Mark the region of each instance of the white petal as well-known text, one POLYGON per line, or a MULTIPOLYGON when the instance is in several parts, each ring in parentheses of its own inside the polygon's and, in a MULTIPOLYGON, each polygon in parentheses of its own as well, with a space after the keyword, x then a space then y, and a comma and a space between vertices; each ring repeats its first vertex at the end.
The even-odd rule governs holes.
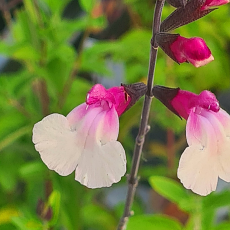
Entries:
POLYGON ((58 114, 51 114, 43 119, 43 120, 35 124, 33 130, 33 139, 32 139, 36 149, 40 154, 43 161, 49 169, 54 170, 58 173, 63 176, 68 175, 73 172, 76 167, 78 159, 82 151, 81 147, 79 148, 76 144, 76 133, 71 131, 68 121, 65 116, 58 114))
POLYGON ((200 111, 195 111, 196 113, 191 112, 189 116, 186 128, 186 134, 189 146, 182 154, 179 164, 178 173, 178 177, 187 189, 190 189, 194 192, 200 195, 206 195, 210 193, 216 189, 217 182, 218 178, 218 150, 217 137, 214 129, 211 122, 206 117, 202 116, 198 113, 200 111))
POLYGON ((182 155, 180 160, 177 174, 179 178, 183 184, 185 188, 190 189, 194 192, 200 195, 205 196, 215 190, 217 185, 218 177, 217 171, 215 166, 216 164, 216 159, 214 156, 210 156, 209 150, 207 148, 203 148, 199 145, 193 145, 186 148, 182 155))
POLYGON ((100 146, 96 144, 92 149, 85 148, 83 153, 79 159, 75 174, 75 179, 84 185, 90 188, 108 187, 117 182, 120 181, 121 177, 125 174, 126 170, 126 159, 125 152, 120 142, 116 141, 112 141, 100 146))

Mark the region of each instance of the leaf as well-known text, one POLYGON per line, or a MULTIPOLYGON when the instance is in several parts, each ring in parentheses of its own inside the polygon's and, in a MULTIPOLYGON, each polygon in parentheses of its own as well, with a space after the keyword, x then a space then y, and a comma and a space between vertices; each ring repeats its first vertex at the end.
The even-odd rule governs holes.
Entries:
POLYGON ((3 139, 0 142, 0 151, 1 151, 8 146, 18 139, 26 134, 28 134, 32 130, 31 126, 25 126, 21 128, 20 128, 7 136, 3 139))
POLYGON ((230 222, 225 222, 223 223, 222 223, 217 226, 211 229, 214 230, 226 230, 230 229, 230 222))
POLYGON ((19 213, 17 209, 13 207, 3 207, 5 208, 1 208, 0 211, 0 225, 8 223, 11 221, 11 218, 19 215, 19 213))
POLYGON ((55 225, 58 219, 59 215, 60 208, 61 196, 60 192, 59 192, 56 190, 55 189, 49 197, 48 203, 52 208, 53 214, 49 224, 53 226, 54 225, 55 225))
POLYGON ((31 218, 27 218, 18 216, 19 217, 13 217, 12 219, 12 223, 16 226, 18 230, 39 230, 43 229, 43 227, 41 223, 36 220, 31 218))
POLYGON ((44 177, 44 172, 46 169, 46 167, 43 162, 39 161, 32 161, 34 162, 29 162, 24 164, 20 167, 19 172, 20 176, 24 179, 35 179, 37 177, 44 177))
POLYGON ((93 8, 96 3, 96 0, 80 0, 79 2, 81 6, 83 9, 84 10, 88 13, 90 13, 91 12, 93 8))
POLYGON ((90 229, 106 230, 110 230, 115 229, 116 223, 117 225, 115 218, 105 209, 95 204, 88 204, 90 205, 85 205, 83 209, 82 214, 84 221, 89 228, 90 229))
POLYGON ((15 49, 12 54, 12 56, 14 59, 21 60, 32 60, 36 61, 39 60, 40 55, 37 52, 31 45, 27 43, 28 44, 21 44, 16 48, 15 46, 15 49))
POLYGON ((187 191, 182 185, 175 181, 171 179, 165 177, 157 176, 152 176, 149 178, 149 182, 153 189, 154 189, 161 195, 171 201, 177 204, 182 210, 189 211, 191 208, 191 200, 189 195, 187 191))
POLYGON ((182 228, 181 224, 175 220, 170 218, 166 216, 160 215, 142 215, 138 216, 134 216, 130 217, 130 218, 127 225, 127 230, 138 230, 142 229, 147 230, 181 230, 182 228))
MULTIPOLYGON (((61 13, 66 5, 71 1, 69 0, 63 0, 59 1, 55 0, 43 0, 49 7, 52 12, 55 13, 61 13)), ((41 0, 41 2, 40 5, 42 2, 41 0)))
POLYGON ((230 198, 229 200, 230 195, 230 191, 227 190, 219 193, 213 193, 203 198, 203 208, 206 209, 210 209, 214 210, 221 207, 230 205, 230 198))

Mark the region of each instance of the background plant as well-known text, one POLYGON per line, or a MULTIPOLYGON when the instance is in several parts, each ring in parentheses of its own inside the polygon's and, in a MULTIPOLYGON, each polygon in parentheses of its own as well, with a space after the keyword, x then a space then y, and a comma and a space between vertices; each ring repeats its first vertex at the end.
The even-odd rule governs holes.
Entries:
MULTIPOLYGON (((102 13, 100 2, 89 0, 76 1, 62 0, 25 0, 15 2, 19 4, 16 8, 10 0, 1 5, 1 10, 6 26, 1 36, 0 52, 4 57, 13 61, 8 68, 2 68, 0 78, 0 229, 115 229, 123 210, 125 196, 126 179, 108 189, 89 190, 74 181, 73 176, 61 177, 50 171, 44 166, 31 141, 31 131, 34 124, 47 114, 54 112, 66 114, 73 108, 84 101, 86 93, 97 80, 109 86, 116 84, 146 81, 148 66, 152 19, 154 3, 147 0, 109 1, 113 10, 117 12, 117 18, 109 11, 102 13), (117 24, 115 23, 118 19, 122 20, 117 24), (123 28, 120 32, 119 27, 123 28)), ((176 180, 176 169, 181 151, 186 144, 184 133, 185 123, 162 107, 159 102, 154 99, 150 115, 150 124, 152 129, 146 138, 139 174, 141 178, 139 188, 133 208, 135 214, 130 220, 127 229, 160 229, 228 229, 230 225, 228 217, 229 192, 227 187, 204 198, 199 197, 185 190, 176 180), (225 214, 217 218, 217 211, 225 206, 225 214)), ((228 94, 229 84, 229 43, 230 39, 229 24, 229 6, 227 5, 197 21, 175 30, 187 37, 198 36, 204 38, 216 60, 204 67, 197 69, 190 65, 184 64, 179 66, 166 56, 163 52, 159 51, 155 75, 155 83, 172 87, 179 86, 197 93, 204 89, 209 89, 219 95, 221 106, 229 112, 228 94)), ((142 104, 142 100, 121 117, 119 138, 127 152, 128 167, 130 167, 134 142, 138 127, 142 104)), ((174 9, 167 4, 163 11, 163 19, 174 9)))

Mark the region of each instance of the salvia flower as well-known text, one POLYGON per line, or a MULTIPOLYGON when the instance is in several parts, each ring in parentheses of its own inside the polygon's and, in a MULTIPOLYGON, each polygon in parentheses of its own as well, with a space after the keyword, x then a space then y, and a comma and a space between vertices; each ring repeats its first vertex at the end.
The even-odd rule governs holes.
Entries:
POLYGON ((153 90, 153 94, 165 104, 170 109, 178 115, 187 120, 186 131, 186 135, 188 146, 182 154, 179 163, 177 175, 185 187, 200 195, 204 196, 216 190, 218 179, 218 177, 230 183, 230 116, 222 109, 220 107, 215 95, 208 91, 202 91, 199 95, 186 91, 180 90, 179 88, 173 89, 157 86, 159 87, 153 90), (168 94, 168 99, 164 95, 166 91, 168 94))
POLYGON ((119 129, 119 122, 118 118, 128 107, 132 101, 132 96, 128 95, 125 90, 126 86, 114 87, 107 90, 100 84, 96 84, 87 95, 86 103, 81 104, 72 110, 66 117, 60 114, 53 114, 49 115, 34 125, 32 139, 36 149, 40 154, 41 158, 48 168, 55 171, 62 176, 70 175, 75 169, 75 179, 84 185, 91 188, 107 187, 119 181, 126 171, 126 159, 125 152, 120 142, 117 141, 119 129))
POLYGON ((201 6, 201 10, 206 10, 210 8, 220 6, 226 4, 230 2, 229 0, 206 0, 202 7, 201 6))
POLYGON ((199 67, 205 65, 214 60, 214 58, 212 55, 210 50, 203 39, 199 38, 200 37, 187 38, 180 36, 178 36, 176 40, 170 45, 170 48, 174 56, 178 63, 190 62, 190 63, 196 67, 199 67))

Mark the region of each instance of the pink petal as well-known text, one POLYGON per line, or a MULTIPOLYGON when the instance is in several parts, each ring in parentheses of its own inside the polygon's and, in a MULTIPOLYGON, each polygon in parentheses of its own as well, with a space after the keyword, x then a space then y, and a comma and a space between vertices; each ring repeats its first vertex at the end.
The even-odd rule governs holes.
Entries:
POLYGON ((82 104, 74 108, 66 117, 68 120, 71 127, 71 129, 75 129, 76 128, 78 123, 82 121, 80 120, 85 116, 88 111, 87 109, 88 105, 85 103, 82 104))
POLYGON ((202 147, 203 148, 208 148, 213 150, 213 152, 217 152, 216 136, 211 124, 210 123, 207 118, 204 117, 198 114, 204 110, 202 108, 198 107, 199 108, 194 108, 191 112, 187 121, 186 130, 186 135, 187 141, 189 146, 194 145, 198 145, 202 147))
POLYGON ((87 148, 89 146, 94 142, 99 144, 100 145, 106 144, 107 142, 117 140, 119 129, 119 122, 118 115, 114 107, 114 105, 110 110, 101 112, 95 119, 90 128, 86 144, 87 148))
POLYGON ((112 94, 114 96, 115 100, 115 101, 114 105, 119 117, 123 112, 124 112, 130 103, 131 99, 131 97, 127 95, 123 86, 119 86, 121 87, 113 87, 109 89, 108 88, 108 92, 112 94))
POLYGON ((101 101, 103 100, 108 102, 110 106, 109 106, 110 108, 112 103, 113 104, 115 103, 115 99, 113 95, 106 90, 105 87, 100 84, 95 84, 89 92, 88 91, 86 102, 89 105, 96 104, 100 105, 101 101))

